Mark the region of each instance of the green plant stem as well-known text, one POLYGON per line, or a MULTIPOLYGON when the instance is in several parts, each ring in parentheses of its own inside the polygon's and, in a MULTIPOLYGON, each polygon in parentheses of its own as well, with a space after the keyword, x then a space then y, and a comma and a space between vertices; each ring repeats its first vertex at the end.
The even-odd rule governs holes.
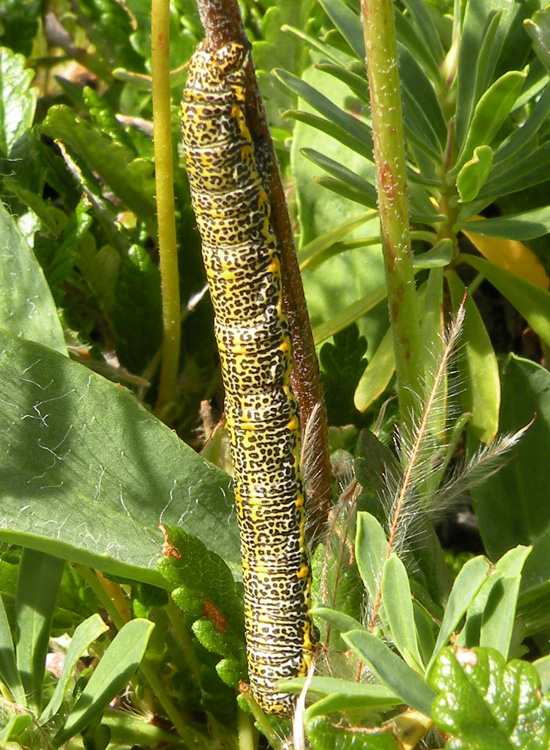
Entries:
POLYGON ((239 750, 255 750, 258 743, 258 734, 254 727, 251 717, 238 708, 237 719, 239 750))
POLYGON ((370 95, 378 198, 390 318, 395 356, 398 398, 402 418, 410 425, 418 408, 421 344, 420 329, 411 252, 403 124, 393 5, 392 0, 361 0, 370 95))
POLYGON ((152 82, 155 167, 158 227, 158 243, 160 263, 163 313, 163 355, 158 396, 155 413, 166 421, 166 407, 175 401, 180 351, 180 308, 177 249, 174 206, 171 125, 170 72, 169 55, 170 25, 168 0, 152 0, 152 82))

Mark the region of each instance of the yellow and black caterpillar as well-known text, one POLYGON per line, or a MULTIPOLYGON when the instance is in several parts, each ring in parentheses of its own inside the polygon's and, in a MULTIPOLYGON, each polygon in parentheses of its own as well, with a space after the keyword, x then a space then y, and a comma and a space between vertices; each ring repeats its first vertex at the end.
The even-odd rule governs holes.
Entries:
POLYGON ((270 208, 265 165, 247 127, 244 109, 244 75, 249 53, 244 46, 235 42, 214 51, 203 41, 190 61, 183 103, 183 141, 194 211, 202 242, 203 257, 215 313, 215 333, 221 361, 225 394, 225 409, 231 444, 237 512, 240 530, 245 598, 245 623, 250 683, 253 694, 265 711, 286 717, 292 713, 295 698, 274 688, 278 679, 306 675, 313 648, 310 613, 310 567, 304 536, 305 518, 304 499, 300 466, 300 440, 297 404, 290 388, 291 344, 288 322, 282 310, 280 250, 270 225, 270 208))

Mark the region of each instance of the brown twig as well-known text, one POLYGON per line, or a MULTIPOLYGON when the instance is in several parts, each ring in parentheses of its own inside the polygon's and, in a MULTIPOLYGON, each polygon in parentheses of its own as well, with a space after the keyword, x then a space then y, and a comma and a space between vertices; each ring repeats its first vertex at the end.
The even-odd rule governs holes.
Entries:
MULTIPOLYGON (((312 533, 316 532, 326 521, 331 503, 333 479, 329 456, 326 414, 318 363, 295 248, 292 227, 280 174, 272 143, 264 104, 252 64, 248 68, 246 121, 254 141, 268 144, 272 152, 271 199, 271 222, 282 251, 283 305, 291 327, 294 363, 291 378, 293 390, 298 401, 302 422, 302 433, 313 412, 317 408, 308 454, 315 456, 315 472, 308 486, 312 512, 312 533)), ((199 14, 208 39, 213 47, 220 47, 232 41, 246 42, 246 37, 237 0, 198 0, 199 14)))

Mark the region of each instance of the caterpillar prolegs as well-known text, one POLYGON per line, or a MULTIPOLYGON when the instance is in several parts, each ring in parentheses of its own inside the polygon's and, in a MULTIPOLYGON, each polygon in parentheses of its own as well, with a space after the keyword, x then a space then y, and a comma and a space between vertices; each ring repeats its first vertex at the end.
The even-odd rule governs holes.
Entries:
POLYGON ((240 529, 245 599, 245 625, 250 683, 254 697, 267 712, 288 717, 295 706, 293 697, 274 688, 278 679, 306 675, 313 648, 310 608, 310 566, 304 538, 305 517, 304 498, 299 462, 300 446, 298 408, 290 387, 291 345, 288 323, 282 309, 280 250, 270 225, 270 204, 261 152, 251 138, 244 112, 244 75, 249 53, 244 46, 235 42, 214 51, 203 41, 190 61, 183 103, 183 141, 194 211, 202 242, 203 257, 215 314, 215 333, 221 361, 227 423, 230 434, 237 514, 240 529))

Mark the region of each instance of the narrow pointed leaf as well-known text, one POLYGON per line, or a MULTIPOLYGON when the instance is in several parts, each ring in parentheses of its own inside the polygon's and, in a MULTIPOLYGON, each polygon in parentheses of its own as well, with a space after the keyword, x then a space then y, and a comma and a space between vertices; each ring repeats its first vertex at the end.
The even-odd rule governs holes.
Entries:
POLYGON ((104 654, 61 729, 54 739, 54 746, 59 747, 78 732, 85 728, 118 694, 125 686, 136 670, 144 655, 155 624, 143 619, 135 619, 126 624, 116 636, 104 654))
POLYGON ((422 665, 422 658, 419 651, 411 590, 407 573, 404 564, 394 552, 385 562, 382 576, 381 589, 383 605, 391 632, 393 643, 409 666, 420 672, 422 665))

